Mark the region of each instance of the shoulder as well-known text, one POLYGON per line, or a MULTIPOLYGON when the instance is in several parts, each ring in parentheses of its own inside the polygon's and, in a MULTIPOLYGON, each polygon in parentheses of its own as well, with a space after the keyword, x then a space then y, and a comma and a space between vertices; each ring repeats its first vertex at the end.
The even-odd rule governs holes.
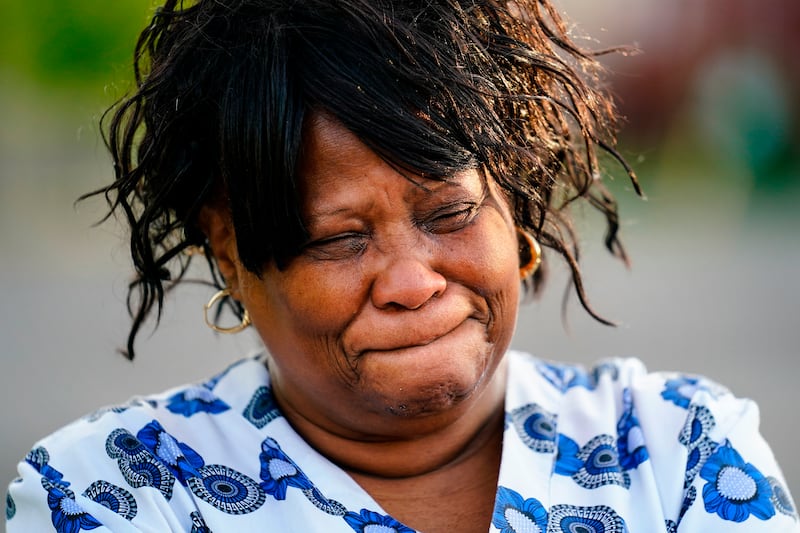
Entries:
POLYGON ((611 358, 601 360, 590 366, 550 361, 537 358, 525 353, 512 351, 509 355, 510 362, 509 387, 524 390, 535 388, 538 396, 561 411, 587 408, 589 404, 602 406, 603 411, 619 412, 632 405, 641 410, 671 413, 684 420, 687 412, 693 405, 702 405, 720 415, 720 419, 733 423, 748 411, 756 407, 750 399, 737 398, 725 387, 706 377, 678 372, 650 372, 641 360, 634 358, 611 358))
POLYGON ((204 465, 203 455, 213 451, 196 437, 219 429, 242 416, 241 406, 246 404, 264 376, 254 376, 263 365, 252 358, 240 361, 208 381, 176 387, 158 394, 134 398, 123 404, 101 408, 65 426, 35 443, 32 449, 18 465, 19 477, 10 484, 7 499, 7 519, 9 531, 39 530, 39 526, 63 531, 96 528, 102 525, 115 531, 130 528, 130 523, 149 524, 156 529, 191 528, 190 512, 180 518, 165 516, 147 518, 145 509, 165 509, 183 505, 181 490, 194 471, 204 465))
MULTIPOLYGON (((618 358, 602 360, 591 367, 545 361, 523 353, 511 352, 509 389, 516 393, 510 404, 525 404, 533 400, 552 412, 558 423, 559 434, 573 436, 584 440, 601 433, 613 435, 617 438, 641 441, 654 450, 662 448, 667 441, 677 456, 698 446, 700 441, 711 440, 718 443, 744 435, 757 433, 759 418, 758 406, 750 399, 736 397, 725 387, 703 376, 673 372, 650 372, 640 360, 632 358, 618 358)), ((628 443, 620 440, 618 448, 622 451, 628 443)))
POLYGON ((156 394, 134 397, 121 404, 102 407, 70 423, 37 442, 34 449, 48 449, 50 456, 61 455, 62 451, 67 451, 71 456, 94 447, 113 448, 114 444, 110 434, 130 432, 147 436, 147 427, 166 427, 176 434, 180 434, 214 415, 226 413, 249 399, 251 390, 264 381, 260 376, 250 379, 256 370, 265 371, 257 358, 247 358, 236 362, 219 373, 204 381, 177 386, 156 394))
POLYGON ((699 530, 728 531, 720 525, 747 522, 750 531, 771 531, 782 524, 798 527, 796 511, 779 468, 769 447, 759 433, 759 410, 752 400, 737 397, 723 386, 703 376, 670 372, 650 372, 638 359, 607 359, 591 367, 542 361, 525 354, 511 353, 509 388, 517 388, 517 401, 524 405, 525 394, 541 403, 556 428, 554 475, 562 486, 592 490, 611 485, 623 488, 640 503, 631 507, 634 516, 646 492, 659 501, 668 526, 677 528, 679 524, 699 530), (604 464, 588 464, 599 457, 604 457, 604 464))

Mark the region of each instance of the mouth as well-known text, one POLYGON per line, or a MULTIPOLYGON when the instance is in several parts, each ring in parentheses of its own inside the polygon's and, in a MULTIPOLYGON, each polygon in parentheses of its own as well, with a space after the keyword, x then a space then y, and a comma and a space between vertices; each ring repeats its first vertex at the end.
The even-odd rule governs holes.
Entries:
POLYGON ((370 405, 378 412, 387 413, 400 418, 416 418, 443 412, 471 397, 483 381, 492 364, 493 344, 489 338, 483 321, 468 316, 438 329, 421 326, 412 331, 405 330, 398 326, 389 331, 374 330, 370 341, 353 354, 352 367, 356 380, 352 385, 367 392, 370 405))
POLYGON ((490 332, 491 316, 487 305, 481 300, 454 293, 451 298, 439 300, 422 310, 392 313, 366 311, 358 316, 345 330, 344 338, 340 338, 342 352, 353 367, 360 367, 364 359, 379 359, 387 363, 391 360, 399 364, 402 360, 414 367, 423 368, 431 363, 424 363, 425 358, 447 359, 449 354, 454 355, 486 342, 490 332))
POLYGON ((420 378, 427 375, 430 379, 437 375, 447 375, 472 356, 466 354, 482 354, 487 352, 489 343, 483 324, 468 317, 455 326, 443 332, 423 337, 417 336, 399 342, 374 344, 357 352, 353 361, 359 373, 366 372, 370 369, 380 368, 388 376, 401 381, 406 378, 401 376, 415 375, 420 378))
POLYGON ((403 331, 403 328, 399 327, 390 332, 386 332, 385 336, 381 337, 383 333, 377 332, 377 339, 368 346, 355 352, 355 356, 358 358, 370 353, 379 354, 388 354, 407 351, 428 346, 450 335, 457 330, 469 319, 465 319, 453 326, 434 332, 425 333, 421 332, 412 332, 412 336, 406 337, 408 333, 403 331))

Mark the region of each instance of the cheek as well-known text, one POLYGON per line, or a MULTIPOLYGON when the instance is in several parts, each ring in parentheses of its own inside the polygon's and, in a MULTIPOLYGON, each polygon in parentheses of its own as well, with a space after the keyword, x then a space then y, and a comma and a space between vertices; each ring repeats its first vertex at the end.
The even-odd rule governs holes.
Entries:
POLYGON ((462 275, 468 278, 463 280, 474 287, 476 291, 488 297, 511 292, 518 294, 520 281, 519 276, 519 263, 516 234, 513 226, 510 227, 502 212, 491 210, 473 227, 469 229, 462 239, 452 244, 449 251, 450 257, 455 258, 456 268, 462 267, 462 275))
POLYGON ((516 235, 513 225, 501 210, 490 210, 483 217, 481 221, 447 246, 446 255, 449 266, 451 279, 457 280, 483 299, 488 308, 491 319, 489 335, 493 340, 508 337, 512 334, 515 326, 520 294, 519 262, 516 235))
POLYGON ((309 268, 306 264, 291 265, 285 272, 276 272, 266 289, 275 326, 274 331, 269 331, 270 336, 284 336, 299 340, 307 347, 310 343, 318 347, 323 344, 329 352, 336 346, 342 332, 357 313, 363 294, 359 273, 349 270, 347 274, 338 272, 336 268, 309 268))
POLYGON ((520 296, 520 283, 517 254, 514 241, 509 248, 505 248, 495 256, 494 268, 486 264, 487 272, 490 272, 485 282, 483 295, 488 303, 492 322, 490 334, 495 342, 509 343, 515 328, 520 296))
POLYGON ((355 377, 349 361, 345 358, 341 345, 341 335, 357 311, 356 298, 344 297, 347 293, 354 294, 358 292, 351 281, 328 274, 324 275, 290 267, 285 272, 271 271, 265 273, 256 290, 252 287, 246 292, 248 300, 246 304, 256 329, 272 357, 273 363, 274 380, 308 386, 317 391, 324 391, 328 394, 338 393, 338 389, 331 389, 331 382, 353 384, 355 377))

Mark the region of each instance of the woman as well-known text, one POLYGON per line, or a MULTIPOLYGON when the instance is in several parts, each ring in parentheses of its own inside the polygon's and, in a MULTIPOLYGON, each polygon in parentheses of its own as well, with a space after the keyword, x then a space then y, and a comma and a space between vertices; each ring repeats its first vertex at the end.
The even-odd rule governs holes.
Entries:
POLYGON ((20 466, 21 477, 10 485, 7 514, 9 531, 359 531, 798 531, 795 509, 768 447, 758 435, 756 407, 697 377, 647 375, 638 361, 608 361, 590 373, 507 351, 515 326, 521 284, 536 288, 542 279, 540 243, 568 262, 585 308, 575 245, 565 208, 575 199, 584 198, 607 215, 609 250, 625 258, 616 236, 616 205, 598 181, 597 150, 613 154, 613 106, 601 86, 594 58, 573 46, 558 15, 546 1, 340 1, 201 0, 191 5, 169 0, 141 35, 136 56, 137 91, 109 114, 108 139, 118 179, 102 192, 131 225, 131 249, 138 276, 131 289, 138 301, 127 353, 133 358, 135 333, 171 284, 180 280, 195 250, 203 251, 218 290, 205 309, 208 324, 219 331, 235 332, 252 325, 263 340, 268 354, 242 361, 210 380, 94 413, 39 442, 20 466), (238 326, 221 326, 218 304, 229 305, 241 319, 238 326))

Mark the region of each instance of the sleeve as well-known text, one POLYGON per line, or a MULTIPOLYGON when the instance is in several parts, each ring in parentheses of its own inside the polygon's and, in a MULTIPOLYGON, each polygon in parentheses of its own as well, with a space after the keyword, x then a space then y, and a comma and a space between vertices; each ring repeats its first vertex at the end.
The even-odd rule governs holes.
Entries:
POLYGON ((188 531, 191 527, 191 511, 196 510, 188 494, 180 490, 173 491, 175 477, 158 459, 143 451, 137 455, 124 455, 120 448, 113 448, 110 453, 123 456, 122 467, 118 458, 109 454, 108 439, 116 435, 118 444, 136 447, 141 445, 129 431, 118 427, 118 420, 109 415, 105 423, 81 420, 66 427, 39 442, 18 465, 19 477, 10 484, 6 497, 6 525, 8 533, 49 531, 75 533, 86 531, 123 533, 143 531, 188 531), (156 488, 150 483, 160 483, 156 488))
MULTIPOLYGON (((92 530, 98 532, 119 531, 137 531, 129 523, 119 524, 117 520, 113 520, 116 526, 112 529, 106 526, 87 509, 87 501, 92 508, 99 504, 89 501, 84 495, 76 495, 66 482, 48 477, 52 472, 40 473, 30 462, 24 461, 19 464, 18 469, 20 476, 10 484, 6 498, 6 532, 11 533, 56 531, 57 532, 77 532, 83 530, 92 530)), ((107 515, 108 509, 100 510, 99 515, 107 515)))
POLYGON ((680 496, 667 499, 681 502, 678 511, 667 515, 667 531, 681 533, 714 531, 721 533, 746 532, 750 533, 771 532, 800 533, 800 528, 796 508, 779 467, 769 446, 759 432, 759 411, 755 403, 749 400, 736 398, 724 389, 703 378, 678 377, 664 381, 661 398, 669 409, 685 409, 685 421, 674 449, 679 455, 683 473, 682 483, 667 485, 678 488, 680 496))

